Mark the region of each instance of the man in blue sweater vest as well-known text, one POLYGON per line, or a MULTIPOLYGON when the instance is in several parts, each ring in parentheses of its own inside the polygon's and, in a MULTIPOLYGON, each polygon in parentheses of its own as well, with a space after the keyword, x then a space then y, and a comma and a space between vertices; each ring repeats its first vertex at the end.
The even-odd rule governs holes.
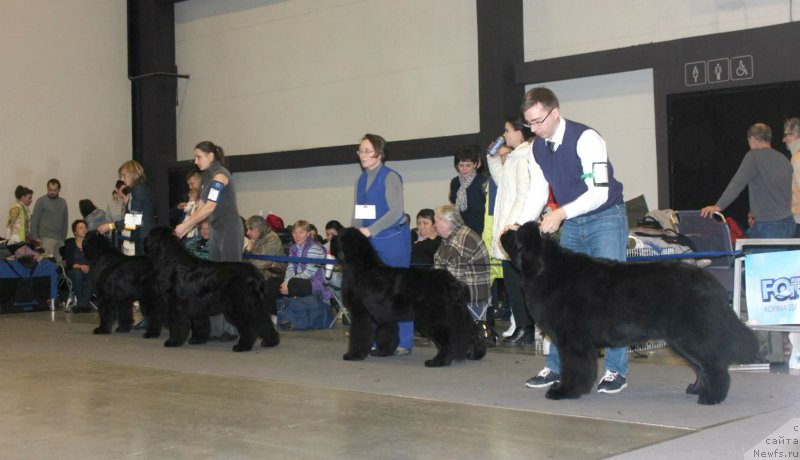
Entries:
MULTIPOLYGON (((548 184, 551 188, 558 207, 543 218, 540 228, 543 233, 554 233, 561 227, 560 244, 565 248, 595 257, 624 261, 626 257, 626 249, 628 230, 621 183, 615 179, 613 167, 608 157, 605 142, 598 132, 584 125, 562 118, 558 99, 552 91, 541 86, 527 91, 521 108, 526 124, 536 135, 532 148, 532 160, 529 165, 531 173, 531 200, 542 205, 529 210, 528 218, 538 219, 544 203, 539 197, 546 196, 548 184)), ((628 364, 626 348, 609 348, 605 360, 605 374, 599 383, 597 391, 603 393, 618 393, 627 386, 626 379, 628 364)), ((551 345, 544 370, 526 382, 526 386, 533 388, 546 388, 560 380, 560 361, 555 345, 551 345)))

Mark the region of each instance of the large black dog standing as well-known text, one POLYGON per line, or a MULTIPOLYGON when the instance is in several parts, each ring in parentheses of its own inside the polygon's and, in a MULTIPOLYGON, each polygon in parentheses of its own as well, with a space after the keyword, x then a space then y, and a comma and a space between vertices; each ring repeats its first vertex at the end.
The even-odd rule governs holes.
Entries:
POLYGON ((142 314, 148 319, 148 327, 144 335, 145 338, 158 338, 161 332, 161 323, 164 312, 164 306, 151 261, 145 256, 125 256, 103 235, 91 232, 84 242, 83 249, 91 267, 89 274, 96 292, 100 323, 98 327, 93 330, 93 334, 109 334, 115 320, 119 321, 116 332, 129 332, 133 324, 133 302, 138 300, 142 314))
POLYGON ((727 397, 730 381, 728 366, 733 362, 747 363, 756 360, 758 346, 754 333, 741 323, 728 305, 728 297, 723 287, 709 274, 694 266, 677 261, 631 264, 593 258, 564 249, 553 240, 541 236, 536 223, 527 223, 516 232, 510 231, 503 235, 501 241, 506 251, 521 269, 527 306, 535 321, 557 346, 561 363, 561 380, 550 388, 545 396, 550 399, 576 398, 591 391, 597 373, 596 354, 599 347, 623 347, 648 339, 663 339, 692 366, 697 380, 686 388, 687 394, 697 394, 700 405, 721 403, 727 397))
POLYGON ((265 308, 263 292, 264 278, 252 264, 237 262, 213 262, 199 259, 190 254, 168 227, 153 228, 145 241, 145 252, 153 261, 159 284, 164 293, 168 308, 170 338, 163 344, 168 347, 181 346, 187 339, 191 328, 190 344, 207 343, 210 332, 210 316, 223 313, 226 319, 238 329, 239 341, 233 348, 234 352, 251 351, 257 335, 262 338, 261 346, 270 347, 278 345, 280 338, 265 308))
POLYGON ((479 360, 485 355, 486 349, 468 310, 469 293, 466 287, 446 271, 416 268, 393 268, 384 265, 367 238, 358 229, 348 228, 339 233, 338 241, 339 249, 338 254, 343 266, 343 281, 342 286, 343 302, 350 311, 351 322, 348 352, 342 358, 346 360, 363 360, 370 352, 374 327, 376 347, 370 354, 377 356, 392 355, 398 343, 397 321, 414 321, 416 328, 436 345, 438 352, 433 359, 424 362, 427 367, 447 366, 454 360, 468 359, 479 360))

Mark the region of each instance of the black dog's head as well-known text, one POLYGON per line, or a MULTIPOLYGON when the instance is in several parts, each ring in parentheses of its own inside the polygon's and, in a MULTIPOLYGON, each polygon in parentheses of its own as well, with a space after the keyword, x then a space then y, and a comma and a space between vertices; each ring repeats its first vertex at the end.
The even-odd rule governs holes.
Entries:
POLYGON ((537 222, 529 222, 522 225, 517 231, 511 230, 504 233, 500 239, 501 244, 513 263, 524 273, 529 273, 534 274, 539 272, 541 268, 541 256, 544 240, 540 232, 537 222))
POLYGON ((119 250, 115 247, 107 237, 95 231, 92 231, 87 234, 83 244, 83 252, 89 262, 96 262, 101 257, 106 254, 120 254, 119 250))
POLYGON ((157 256, 166 252, 168 247, 182 246, 179 240, 174 234, 172 229, 162 226, 158 226, 151 229, 147 237, 145 238, 144 245, 145 254, 151 257, 157 256))
MULTIPOLYGON (((381 263, 380 259, 368 239, 358 228, 350 227, 340 231, 338 237, 338 250, 334 253, 336 257, 341 263, 345 265, 349 263, 359 263, 377 265, 381 263)), ((332 244, 332 250, 334 249, 332 244)))

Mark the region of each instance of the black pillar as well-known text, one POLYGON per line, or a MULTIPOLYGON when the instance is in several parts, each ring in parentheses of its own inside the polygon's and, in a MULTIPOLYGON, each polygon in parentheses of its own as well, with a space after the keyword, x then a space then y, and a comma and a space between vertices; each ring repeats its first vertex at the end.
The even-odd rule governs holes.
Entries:
POLYGON ((515 67, 524 61, 524 40, 523 5, 521 0, 476 0, 478 41, 480 127, 482 138, 491 140, 501 134, 506 116, 518 115, 524 93, 524 85, 515 82, 515 67))
POLYGON ((176 113, 177 87, 175 57, 174 8, 172 0, 128 0, 129 77, 131 81, 132 107, 133 159, 142 164, 155 200, 157 216, 161 224, 168 223, 168 168, 176 162, 176 113))

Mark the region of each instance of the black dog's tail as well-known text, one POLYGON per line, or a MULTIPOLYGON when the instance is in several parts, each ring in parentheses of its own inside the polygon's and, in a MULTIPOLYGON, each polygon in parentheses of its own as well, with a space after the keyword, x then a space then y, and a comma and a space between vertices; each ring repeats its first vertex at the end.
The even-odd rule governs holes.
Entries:
POLYGON ((731 356, 733 361, 740 364, 749 364, 758 362, 759 358, 759 347, 758 340, 754 332, 740 321, 735 315, 730 315, 735 323, 731 329, 732 333, 732 352, 731 356))

